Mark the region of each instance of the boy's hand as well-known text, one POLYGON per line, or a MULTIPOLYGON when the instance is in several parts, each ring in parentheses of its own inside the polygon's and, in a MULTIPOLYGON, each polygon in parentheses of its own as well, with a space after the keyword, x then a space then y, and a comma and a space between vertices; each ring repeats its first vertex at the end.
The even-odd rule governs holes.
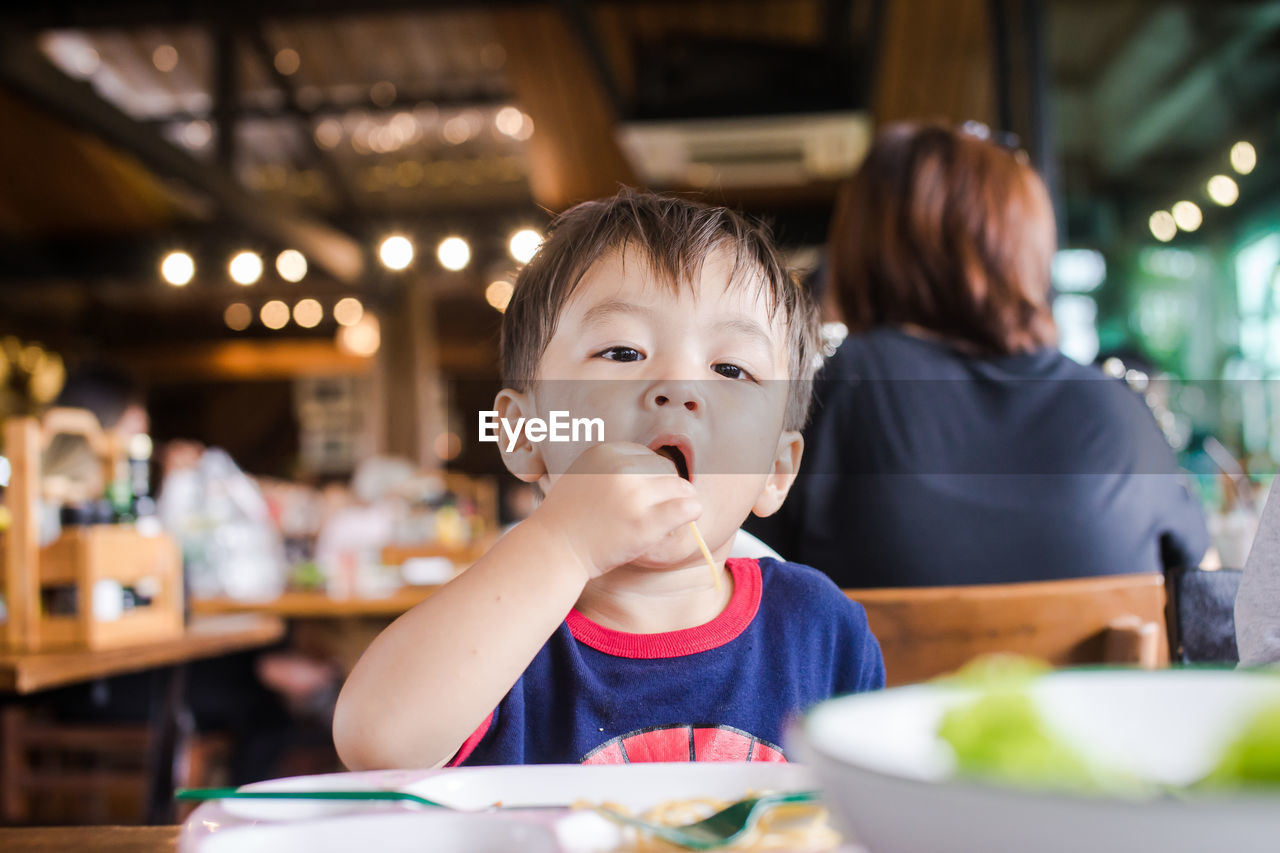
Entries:
POLYGON ((641 445, 611 441, 585 450, 556 482, 529 520, 566 539, 590 579, 639 558, 673 532, 701 516, 701 505, 692 484, 678 476, 674 462, 641 445))

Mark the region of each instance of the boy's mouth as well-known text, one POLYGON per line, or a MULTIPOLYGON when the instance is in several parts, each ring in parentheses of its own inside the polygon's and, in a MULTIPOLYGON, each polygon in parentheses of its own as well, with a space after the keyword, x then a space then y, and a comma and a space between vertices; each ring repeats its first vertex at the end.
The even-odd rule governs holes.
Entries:
POLYGON ((689 462, 690 453, 688 449, 679 444, 663 443, 671 440, 667 437, 662 437, 649 446, 654 452, 671 460, 675 466, 678 474, 681 478, 691 482, 691 470, 689 462))

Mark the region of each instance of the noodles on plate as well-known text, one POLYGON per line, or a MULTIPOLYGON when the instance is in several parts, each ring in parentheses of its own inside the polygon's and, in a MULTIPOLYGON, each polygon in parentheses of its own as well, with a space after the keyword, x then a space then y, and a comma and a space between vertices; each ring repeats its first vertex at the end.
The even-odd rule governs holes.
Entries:
MULTIPOLYGON (((827 823, 828 811, 822 804, 809 802, 777 805, 765 811, 753 829, 724 849, 751 851, 793 851, 799 853, 834 850, 841 844, 841 836, 827 823)), ((580 803, 575 806, 591 808, 597 805, 624 815, 634 815, 650 823, 671 826, 677 826, 698 821, 730 805, 734 801, 706 797, 665 801, 636 815, 635 811, 617 803, 580 803)), ((619 850, 637 853, 662 853, 684 850, 637 827, 624 826, 625 843, 619 850)))

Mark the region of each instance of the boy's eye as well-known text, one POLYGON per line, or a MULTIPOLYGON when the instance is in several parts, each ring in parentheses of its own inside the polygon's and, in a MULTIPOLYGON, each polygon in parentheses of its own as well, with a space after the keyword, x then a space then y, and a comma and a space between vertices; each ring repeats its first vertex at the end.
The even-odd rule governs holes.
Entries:
POLYGON ((752 380, 754 379, 749 372, 738 366, 730 363, 717 363, 712 366, 713 371, 729 379, 745 379, 752 380))
POLYGON ((632 362, 639 361, 644 359, 644 355, 634 348, 622 346, 615 346, 598 353, 596 357, 623 362, 632 362))

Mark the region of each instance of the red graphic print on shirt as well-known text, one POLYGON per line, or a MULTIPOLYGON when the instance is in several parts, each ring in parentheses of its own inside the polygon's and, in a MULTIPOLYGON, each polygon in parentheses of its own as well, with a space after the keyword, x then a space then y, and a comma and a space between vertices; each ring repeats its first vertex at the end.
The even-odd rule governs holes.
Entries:
POLYGON ((636 730, 614 738, 595 748, 582 758, 581 764, 610 764, 656 762, 714 761, 760 761, 787 762, 786 758, 779 747, 739 729, 722 725, 693 726, 676 724, 636 730))

